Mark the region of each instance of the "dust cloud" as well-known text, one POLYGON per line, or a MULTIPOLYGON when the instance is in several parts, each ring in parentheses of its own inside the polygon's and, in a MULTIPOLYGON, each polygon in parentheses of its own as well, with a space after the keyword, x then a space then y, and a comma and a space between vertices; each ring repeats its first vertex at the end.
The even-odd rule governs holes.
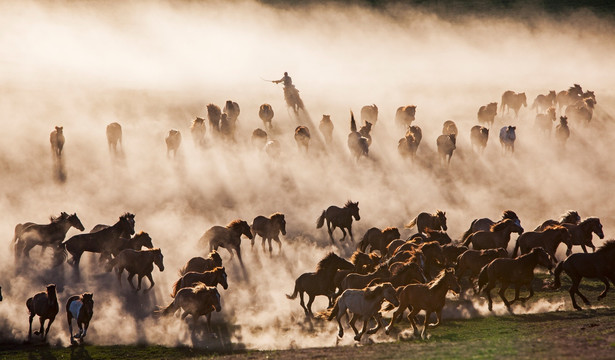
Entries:
MULTIPOLYGON (((570 13, 565 20, 534 14, 530 22, 508 17, 467 15, 451 20, 426 11, 396 6, 375 10, 359 6, 315 5, 293 8, 273 7, 250 1, 166 2, 53 2, 3 1, 0 5, 0 116, 4 135, 0 145, 0 204, 6 249, 0 253, 0 282, 5 300, 0 304, 0 322, 4 339, 22 342, 28 334, 25 300, 52 282, 58 283, 61 311, 49 334, 51 344, 68 344, 63 302, 72 294, 94 292, 95 312, 86 341, 98 344, 156 343, 160 344, 265 349, 336 345, 335 324, 306 320, 297 300, 286 299, 300 273, 314 271, 316 264, 329 250, 348 257, 356 247, 349 241, 330 243, 325 229, 315 229, 316 217, 331 204, 341 206, 348 200, 359 201, 361 220, 354 223, 355 244, 369 227, 402 226, 422 211, 446 210, 451 238, 458 239, 475 217, 499 218, 504 209, 516 210, 526 231, 573 208, 584 217, 599 216, 609 239, 615 222, 608 195, 614 192, 610 154, 614 153, 615 73, 610 71, 615 51, 613 24, 589 13, 570 13), (113 224, 124 211, 136 214, 136 231, 147 231, 164 254, 165 272, 154 271, 155 288, 149 293, 134 294, 125 284, 120 288, 114 275, 106 272, 95 256, 83 256, 81 282, 73 282, 68 264, 51 270, 49 254, 33 248, 29 267, 16 269, 9 246, 15 224, 30 221, 43 224, 62 211, 78 214, 87 231, 98 223, 113 224), (157 306, 166 305, 179 268, 190 258, 210 252, 196 243, 207 228, 240 218, 248 221, 278 211, 286 214, 287 232, 280 255, 275 244, 273 257, 262 251, 259 237, 253 250, 244 237, 242 248, 247 276, 223 248, 221 254, 229 276, 229 290, 220 289, 223 310, 212 315, 217 339, 194 331, 177 317, 158 319, 150 315, 157 306), (572 134, 564 149, 534 127, 535 110, 529 109, 536 95, 569 88, 575 82, 596 93, 598 103, 590 126, 571 122, 572 134), (236 101, 241 109, 235 145, 218 141, 208 127, 205 148, 194 146, 188 129, 195 116, 206 117, 205 104, 213 103, 223 107, 226 100, 236 101), (498 115, 484 155, 473 153, 469 137, 479 106, 498 101, 505 90, 525 91, 529 101, 516 120, 512 114, 498 115), (351 109, 359 117, 361 106, 374 103, 380 108, 368 160, 352 161, 346 143, 351 109), (263 81, 279 79, 288 70, 307 107, 300 122, 311 127, 312 147, 307 155, 298 150, 292 135, 299 121, 285 106, 281 86, 263 81), (393 123, 397 106, 417 104, 416 124, 424 130, 415 163, 400 158, 396 143, 405 133, 393 123), (270 138, 280 141, 283 154, 275 160, 250 145, 252 130, 263 126, 257 111, 262 103, 271 103, 275 112, 270 138), (460 131, 449 169, 439 165, 435 144, 444 120, 454 119, 460 131), (105 126, 118 121, 123 127, 123 157, 115 158, 107 149, 105 126), (62 163, 53 163, 48 136, 55 126, 63 126, 66 139, 62 163), (516 153, 503 155, 497 136, 500 126, 517 125, 516 153), (330 114, 335 127, 333 145, 325 152, 317 126, 322 114, 330 114), (178 129, 184 137, 176 158, 167 158, 164 138, 170 129, 178 129)), ((312 308, 323 310, 327 301, 319 296, 312 308)), ((480 308, 467 316, 486 315, 480 308)), ((354 342, 347 333, 341 344, 354 342)), ((403 229, 402 238, 415 231, 403 229)), ((79 232, 70 229, 67 238, 79 232)))

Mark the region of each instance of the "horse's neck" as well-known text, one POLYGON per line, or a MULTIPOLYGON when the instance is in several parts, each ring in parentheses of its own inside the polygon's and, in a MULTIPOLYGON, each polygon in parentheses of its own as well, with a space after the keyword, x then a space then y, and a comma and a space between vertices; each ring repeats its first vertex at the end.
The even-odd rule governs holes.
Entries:
POLYGON ((523 255, 518 258, 519 263, 524 264, 530 265, 532 270, 537 266, 538 262, 538 256, 534 253, 528 253, 530 254, 523 255))
POLYGON ((441 279, 430 289, 432 293, 438 297, 438 298, 443 297, 441 298, 445 297, 446 293, 448 292, 448 288, 443 280, 444 279, 441 279))

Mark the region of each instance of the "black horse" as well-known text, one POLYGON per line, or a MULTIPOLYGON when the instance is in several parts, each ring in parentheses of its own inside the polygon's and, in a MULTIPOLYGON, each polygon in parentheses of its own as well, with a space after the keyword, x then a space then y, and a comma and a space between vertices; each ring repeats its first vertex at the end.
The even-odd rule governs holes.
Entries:
POLYGON ((358 202, 354 203, 349 200, 342 209, 336 206, 331 206, 322 212, 320 216, 317 220, 317 228, 321 228, 326 220, 329 235, 332 243, 334 242, 332 234, 336 227, 339 227, 343 233, 342 241, 345 239, 346 235, 345 229, 347 229, 351 239, 354 242, 353 234, 351 229, 353 218, 358 221, 360 220, 358 202))

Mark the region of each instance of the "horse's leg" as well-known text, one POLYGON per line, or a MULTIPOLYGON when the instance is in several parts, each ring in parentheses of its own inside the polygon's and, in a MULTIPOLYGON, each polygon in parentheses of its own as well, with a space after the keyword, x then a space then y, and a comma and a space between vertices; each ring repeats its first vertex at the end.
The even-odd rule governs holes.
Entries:
POLYGON ((282 244, 280 238, 279 240, 279 236, 277 236, 272 239, 277 242, 279 246, 279 253, 281 253, 282 244))
POLYGON ((354 237, 353 239, 352 229, 350 225, 348 228, 348 232, 350 236, 352 242, 354 243, 354 237))
POLYGON ((440 310, 436 310, 437 322, 433 324, 429 324, 429 327, 433 328, 439 326, 441 322, 442 310, 442 308, 438 309, 440 310))
POLYGON ((137 287, 136 289, 132 281, 133 278, 135 274, 129 272, 128 278, 127 279, 129 284, 133 289, 138 291, 137 287))
POLYGON ((309 299, 307 305, 307 310, 309 315, 312 315, 312 312, 311 307, 316 297, 308 293, 309 299))
POLYGON ((32 324, 34 316, 32 313, 29 317, 29 333, 28 337, 29 341, 31 339, 32 331, 32 324))
POLYGON ((147 292, 152 289, 155 283, 154 284, 153 278, 151 273, 150 273, 146 275, 150 282, 150 287, 144 290, 146 292, 147 292))
POLYGON ((266 239, 263 235, 262 237, 262 246, 263 254, 267 253, 266 252, 266 246, 265 248, 266 240, 266 239))
POLYGON ((356 335, 354 339, 359 342, 362 336, 366 331, 368 322, 370 319, 370 317, 366 316, 364 316, 362 329, 360 333, 356 335))
POLYGON ((510 312, 510 302, 506 299, 505 294, 506 289, 508 288, 509 284, 508 282, 502 282, 500 289, 498 292, 498 293, 500 297, 503 301, 510 312))
POLYGON ((368 330, 367 333, 368 334, 373 334, 377 332, 382 326, 383 328, 382 318, 382 314, 381 316, 380 312, 377 312, 375 316, 374 316, 377 323, 377 326, 374 328, 368 330))
POLYGON ((431 313, 431 311, 426 310, 426 313, 424 321, 424 325, 423 329, 421 333, 421 337, 422 339, 426 339, 426 331, 429 325, 429 320, 431 313))
POLYGON ((229 252, 231 256, 229 260, 230 261, 232 261, 234 256, 234 254, 232 250, 232 248, 228 247, 230 248, 226 248, 228 252, 229 252))
POLYGON ((534 290, 532 286, 531 281, 529 283, 525 284, 525 287, 529 290, 529 294, 527 297, 519 299, 524 303, 532 297, 534 296, 534 290))
MULTIPOLYGON (((301 306, 304 310, 306 317, 309 313, 307 307, 305 306, 304 299, 304 292, 302 291, 299 292, 300 304, 301 306)), ((309 293, 308 296, 310 296, 309 293)))
POLYGON ((269 247, 270 257, 272 254, 272 238, 268 237, 267 239, 269 247))
POLYGON ((340 240, 340 241, 344 241, 347 234, 344 227, 339 227, 343 234, 343 236, 340 240))
POLYGON ((143 275, 139 274, 138 273, 137 279, 138 277, 138 284, 136 290, 137 291, 139 291, 141 288, 142 278, 143 280, 143 275))
POLYGON ((326 220, 327 226, 327 230, 332 243, 334 243, 334 240, 332 235, 333 231, 335 228, 335 226, 331 227, 331 224, 329 220, 327 218, 326 220))
POLYGON ((122 267, 118 267, 120 268, 116 269, 117 276, 120 288, 122 287, 121 277, 122 271, 123 273, 123 269, 122 267))
POLYGON ((409 313, 408 317, 407 317, 411 324, 413 328, 413 331, 415 336, 419 334, 418 327, 415 320, 415 317, 419 311, 418 308, 419 307, 413 307, 412 311, 409 313))
POLYGON ((39 335, 44 337, 45 333, 44 330, 44 326, 45 318, 43 318, 40 314, 39 317, 40 327, 39 331, 35 331, 34 335, 39 335))
POLYGON ((581 247, 584 253, 588 253, 587 249, 586 248, 585 244, 581 244, 581 247))
POLYGON ((344 334, 343 327, 341 323, 341 318, 344 314, 346 312, 345 309, 343 314, 340 310, 337 315, 336 318, 338 325, 338 337, 341 338, 342 338, 344 334))
POLYGON ((359 333, 358 329, 356 327, 356 322, 358 319, 357 315, 353 313, 349 320, 349 324, 350 326, 353 330, 355 334, 355 338, 359 333))

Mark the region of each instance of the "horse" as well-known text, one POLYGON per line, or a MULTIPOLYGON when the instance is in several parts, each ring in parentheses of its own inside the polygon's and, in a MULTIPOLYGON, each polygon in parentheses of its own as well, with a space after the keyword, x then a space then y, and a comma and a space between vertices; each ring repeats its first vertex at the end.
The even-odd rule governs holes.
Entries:
POLYGON ((389 283, 384 283, 379 285, 374 286, 363 289, 349 289, 344 291, 336 301, 334 307, 323 315, 329 321, 336 317, 339 331, 338 337, 342 338, 344 334, 343 327, 340 320, 349 310, 352 314, 349 323, 355 333, 354 340, 359 341, 364 333, 371 334, 375 333, 383 326, 382 321, 382 317, 379 312, 382 302, 386 300, 396 306, 400 305, 393 286, 389 283), (378 324, 376 328, 367 330, 367 323, 372 317, 376 318, 378 324), (363 319, 363 326, 360 332, 355 328, 355 322, 360 319, 363 319))
POLYGON ((373 279, 367 286, 371 286, 386 282, 390 282, 395 288, 413 283, 426 283, 427 280, 421 267, 417 263, 413 262, 404 263, 398 267, 395 267, 392 272, 390 269, 391 277, 377 278, 373 279))
POLYGON ((214 130, 214 134, 219 134, 220 128, 220 122, 222 111, 219 106, 211 103, 207 105, 206 104, 206 109, 209 122, 210 126, 211 129, 214 130))
POLYGON ((231 100, 227 100, 225 103, 224 109, 223 110, 223 114, 227 114, 228 120, 232 123, 233 127, 234 127, 239 115, 240 115, 240 108, 237 102, 235 102, 231 100))
POLYGON ((442 246, 442 254, 444 258, 444 263, 445 267, 452 267, 456 266, 459 256, 463 253, 468 250, 468 247, 456 244, 447 244, 442 246))
POLYGON ((544 249, 540 248, 534 248, 528 253, 513 259, 509 258, 498 258, 483 267, 480 272, 478 285, 479 291, 483 291, 487 294, 489 311, 492 311, 492 304, 491 291, 499 280, 501 284, 500 289, 498 293, 504 302, 509 311, 512 312, 510 305, 518 300, 525 302, 535 294, 531 284, 534 278, 534 268, 538 265, 544 266, 551 271, 552 267, 552 260, 549 255, 544 249), (505 291, 511 284, 515 286, 515 298, 509 302, 505 296, 505 291), (525 298, 519 298, 519 294, 521 286, 525 286, 529 291, 529 296, 525 298))
POLYGON ((489 231, 478 231, 473 233, 467 237, 463 244, 465 246, 472 244, 473 249, 478 250, 498 248, 502 247, 507 248, 510 238, 511 233, 516 232, 514 233, 522 234, 524 230, 515 220, 509 219, 504 219, 499 222, 492 225, 489 231))
POLYGON ((518 251, 522 254, 528 253, 532 248, 541 247, 556 261, 556 251, 559 245, 563 242, 567 247, 567 252, 571 252, 571 238, 569 230, 561 225, 554 225, 540 232, 534 232, 532 231, 521 234, 517 239, 515 247, 513 251, 513 257, 517 257, 518 251))
POLYGON ((404 137, 398 141, 398 151, 402 157, 409 157, 412 159, 414 159, 419 146, 422 139, 422 131, 420 127, 416 126, 409 126, 404 137))
POLYGON ((396 111, 395 120, 396 124, 405 128, 411 125, 415 119, 416 111, 417 106, 413 105, 409 105, 407 106, 403 106, 399 107, 396 111))
POLYGON ((371 251, 378 250, 383 257, 386 253, 386 248, 389 243, 394 240, 400 238, 399 230, 395 227, 388 227, 382 230, 378 228, 374 227, 367 231, 364 235, 362 239, 359 243, 359 250, 365 252, 369 246, 371 251))
POLYGON ((456 135, 451 134, 449 135, 442 135, 438 136, 436 143, 438 151, 440 158, 440 163, 443 164, 446 162, 449 166, 454 151, 456 148, 456 135))
POLYGON ((93 315, 93 308, 94 304, 93 299, 93 294, 87 292, 80 295, 70 296, 66 303, 67 322, 68 322, 71 344, 75 344, 75 337, 82 343, 86 335, 89 324, 93 315), (79 329, 78 333, 73 335, 72 320, 74 318, 79 329))
POLYGON ((220 226, 214 226, 207 230, 199 240, 199 244, 202 246, 207 243, 209 244, 210 251, 216 250, 220 247, 224 248, 231 254, 230 261, 234 256, 232 249, 236 252, 241 266, 243 267, 243 262, 241 256, 241 252, 240 248, 241 242, 241 235, 245 235, 249 240, 253 239, 253 236, 250 227, 246 221, 239 219, 237 219, 230 222, 226 227, 220 226))
POLYGON ((20 258, 22 254, 29 258, 29 252, 35 245, 41 245, 44 251, 47 246, 59 246, 64 240, 69 229, 73 227, 83 232, 85 229, 76 213, 70 215, 62 211, 59 217, 50 217, 50 223, 43 225, 37 224, 30 222, 15 225, 13 242, 15 249, 16 260, 20 258))
POLYGON ((505 126, 500 129, 499 137, 503 152, 505 153, 509 151, 514 154, 514 144, 516 139, 516 135, 515 131, 517 126, 505 126))
POLYGON ((260 105, 259 110, 259 117, 263 122, 265 128, 270 130, 273 129, 272 120, 274 116, 274 112, 273 109, 271 105, 267 103, 260 105))
MULTIPOLYGON (((462 241, 466 240, 468 236, 477 231, 483 230, 484 231, 489 231, 491 227, 496 223, 488 218, 481 218, 479 219, 474 219, 471 224, 470 228, 462 235, 462 241)), ((505 210, 502 215, 502 220, 507 219, 511 219, 517 222, 520 227, 520 221, 517 215, 514 211, 510 210, 505 210)))
POLYGON ((368 254, 361 251, 357 249, 350 257, 350 262, 354 265, 354 269, 351 270, 347 269, 341 269, 337 270, 334 276, 334 288, 341 289, 341 284, 345 277, 349 274, 354 273, 363 274, 367 274, 375 270, 375 269, 380 262, 381 256, 374 252, 368 254))
POLYGON ((170 156, 171 151, 173 153, 173 157, 176 157, 177 152, 181 143, 181 135, 180 131, 175 129, 171 129, 168 133, 165 139, 166 144, 167 148, 167 157, 171 157, 170 156))
POLYGON ((45 341, 46 340, 50 327, 54 320, 59 310, 59 305, 58 303, 55 284, 51 284, 46 286, 46 291, 40 292, 27 299, 26 304, 29 314, 29 331, 28 338, 30 341, 32 334, 32 323, 34 316, 38 315, 40 322, 40 330, 33 333, 36 335, 41 335, 45 341), (45 320, 48 320, 48 324, 46 329, 44 332, 44 324, 45 320))
POLYGON ((117 145, 123 146, 122 143, 122 129, 120 124, 116 122, 111 122, 113 123, 108 124, 106 128, 106 134, 109 150, 116 154, 118 153, 117 145))
POLYGON ((406 228, 413 228, 416 224, 418 233, 425 233, 427 228, 434 230, 447 230, 446 217, 446 213, 440 210, 436 210, 436 212, 432 214, 422 212, 413 219, 409 224, 405 225, 406 228))
POLYGON ((222 267, 222 260, 220 256, 216 250, 212 250, 209 254, 207 258, 199 257, 194 257, 189 260, 179 271, 180 276, 182 276, 189 272, 203 272, 207 271, 212 270, 217 267, 222 267))
POLYGON ((279 234, 286 235, 286 223, 284 214, 277 212, 268 217, 262 216, 257 216, 253 221, 252 225, 250 226, 253 237, 251 243, 252 249, 257 235, 261 236, 262 242, 263 252, 265 252, 265 242, 268 241, 270 254, 272 254, 272 240, 276 241, 279 245, 279 251, 281 252, 282 243, 279 238, 279 234))
POLYGON ((365 123, 369 122, 370 124, 375 125, 378 120, 378 107, 374 104, 370 105, 367 105, 362 107, 360 113, 362 122, 365 123))
POLYGON ((479 152, 483 152, 487 145, 489 134, 489 129, 480 125, 476 125, 471 128, 471 140, 472 148, 477 148, 479 152))
POLYGON ((351 153, 355 158, 358 161, 361 156, 367 157, 369 152, 369 144, 368 139, 362 136, 357 130, 356 122, 353 114, 351 110, 351 121, 350 132, 348 136, 347 143, 349 149, 351 153))
POLYGON ((334 126, 333 123, 330 118, 330 115, 323 115, 321 120, 319 124, 319 130, 323 136, 326 144, 329 145, 332 143, 334 126))
POLYGON ((227 113, 222 113, 221 115, 219 129, 219 133, 225 141, 230 142, 235 142, 235 132, 236 128, 234 123, 230 120, 227 113))
POLYGON ((295 129, 294 138, 300 151, 303 148, 306 153, 308 152, 309 144, 311 137, 310 132, 308 127, 304 126, 297 126, 295 129))
POLYGON ((561 116, 560 119, 560 123, 556 126, 555 131, 555 137, 561 147, 565 146, 566 142, 570 136, 570 130, 568 125, 568 121, 566 116, 561 116))
MULTIPOLYGON (((397 289, 397 295, 399 299, 399 306, 393 315, 390 323, 385 329, 386 334, 390 333, 395 321, 407 309, 411 310, 408 319, 412 325, 415 335, 418 335, 418 328, 414 318, 421 310, 425 311, 424 327, 421 333, 421 338, 426 339, 426 331, 428 327, 437 327, 441 322, 442 314, 442 310, 445 304, 446 295, 450 289, 457 294, 461 292, 460 286, 455 276, 454 270, 450 269, 443 269, 434 280, 427 284, 410 284, 397 289), (437 318, 437 322, 433 324, 429 324, 430 315, 435 311, 437 318)), ((391 310, 395 307, 387 306, 384 310, 391 310)))
POLYGON ((311 306, 316 296, 321 295, 328 296, 330 306, 335 292, 334 276, 339 269, 351 270, 355 268, 354 264, 340 257, 331 251, 327 256, 320 261, 317 266, 316 272, 310 272, 304 273, 297 278, 295 282, 295 286, 292 295, 286 295, 288 299, 294 300, 299 294, 300 300, 300 304, 307 316, 312 314, 311 306), (308 302, 306 307, 303 295, 305 292, 308 296, 308 302))
MULTIPOLYGON (((92 233, 78 234, 65 241, 61 244, 64 255, 69 253, 73 256, 68 262, 78 271, 81 256, 85 251, 101 253, 101 259, 108 258, 110 254, 118 248, 125 245, 125 240, 120 238, 133 235, 135 233, 134 226, 134 214, 128 213, 124 213, 114 225, 92 233)), ((143 237, 144 243, 149 236, 146 237, 142 234, 139 238, 143 237)), ((151 245, 151 238, 149 240, 151 245)))
MULTIPOLYGON (((602 229, 602 225, 598 217, 591 217, 581 221, 578 225, 574 224, 562 223, 561 225, 565 227, 569 230, 571 237, 571 245, 581 245, 583 252, 587 253, 586 245, 590 247, 595 251, 595 247, 592 242, 592 233, 596 234, 601 240, 605 237, 602 229)), ((570 256, 571 249, 565 254, 570 256)))
POLYGON ((533 231, 542 231, 551 226, 556 225, 561 225, 565 223, 572 224, 578 224, 582 221, 577 211, 572 210, 568 210, 565 214, 562 215, 559 221, 551 219, 545 221, 540 225, 533 231))
POLYGON ((349 273, 342 281, 339 288, 339 293, 336 294, 335 297, 339 296, 344 290, 351 289, 361 289, 366 287, 373 280, 377 278, 390 277, 391 273, 385 264, 381 265, 375 270, 367 274, 349 273))
POLYGON ((454 134, 456 137, 458 134, 458 130, 456 125, 454 121, 450 120, 448 120, 443 123, 442 134, 443 135, 449 135, 454 134))
POLYGON ((493 125, 497 112, 498 105, 497 102, 492 102, 479 108, 477 115, 478 122, 482 124, 482 123, 486 124, 489 128, 493 125))
POLYGON ((222 285, 223 289, 228 289, 227 275, 224 267, 218 267, 212 270, 203 272, 188 272, 173 284, 172 288, 171 297, 175 297, 177 293, 181 288, 192 287, 199 283, 203 283, 208 286, 217 286, 218 284, 222 285))
POLYGON ((50 134, 50 142, 51 146, 52 154, 58 158, 60 158, 62 154, 63 147, 65 142, 65 138, 63 134, 63 126, 56 126, 54 130, 50 134))
POLYGON ((205 142, 206 129, 205 122, 205 118, 196 117, 193 121, 190 127, 191 136, 192 136, 195 146, 204 146, 205 142))
POLYGON ((531 107, 531 109, 536 109, 536 112, 539 113, 551 107, 555 104, 556 98, 556 92, 552 89, 549 93, 545 95, 541 94, 537 95, 531 107))
POLYGON ((440 244, 436 241, 432 241, 425 243, 419 245, 418 250, 424 255, 425 259, 424 266, 422 267, 425 275, 427 279, 431 279, 433 270, 444 265, 445 261, 440 244))
POLYGON ((572 120, 578 123, 582 123, 589 124, 593 116, 593 113, 596 102, 591 98, 584 98, 566 107, 565 111, 565 115, 572 120))
POLYGON ((360 221, 358 202, 353 202, 348 200, 342 209, 334 205, 333 205, 324 210, 317 220, 316 228, 322 228, 326 219, 328 233, 332 243, 335 243, 332 234, 336 227, 341 229, 343 236, 340 241, 344 240, 346 236, 346 232, 345 229, 347 229, 351 239, 354 242, 352 231, 352 225, 353 217, 356 221, 360 221))
POLYGON ((547 109, 546 113, 538 113, 535 118, 535 127, 536 127, 544 132, 547 132, 550 136, 553 126, 554 121, 555 123, 556 117, 556 108, 552 106, 547 109))
POLYGON ((211 333, 210 319, 212 311, 221 312, 220 295, 216 287, 210 287, 202 283, 190 288, 183 288, 178 291, 173 301, 167 306, 163 308, 159 308, 155 313, 166 316, 173 314, 181 309, 184 311, 181 316, 182 321, 189 315, 192 315, 193 322, 196 326, 199 317, 205 315, 207 320, 208 331, 211 333))
POLYGON ((505 248, 498 248, 496 249, 474 250, 468 250, 459 255, 456 261, 455 271, 458 281, 461 282, 462 277, 469 274, 469 280, 476 295, 477 291, 474 287, 474 283, 480 272, 483 267, 495 259, 508 257, 508 253, 505 248))
POLYGON ((298 90, 295 86, 291 84, 292 85, 286 85, 283 87, 284 97, 288 107, 292 109, 295 115, 298 115, 299 110, 304 110, 304 104, 299 94, 298 90))
POLYGON ((518 113, 521 106, 527 107, 527 101, 525 93, 516 93, 512 91, 508 90, 503 93, 501 100, 500 110, 503 114, 504 109, 506 109, 508 114, 511 108, 515 113, 515 118, 518 118, 518 113))
POLYGON ((372 123, 368 121, 365 122, 365 123, 358 131, 361 136, 366 139, 368 146, 371 146, 372 142, 372 138, 370 133, 372 128, 372 123))
POLYGON ((588 300, 579 290, 579 285, 583 277, 598 279, 602 281, 605 285, 604 289, 598 297, 598 301, 605 297, 610 287, 609 280, 615 284, 615 240, 607 240, 595 253, 576 253, 569 256, 557 265, 554 271, 554 282, 550 288, 557 289, 561 286, 560 277, 563 270, 571 278, 572 284, 569 291, 573 306, 577 310, 583 310, 576 302, 574 294, 578 294, 586 305, 591 305, 588 300))
POLYGON ((253 131, 253 132, 251 136, 251 143, 259 150, 264 148, 267 143, 268 139, 268 135, 267 132, 259 128, 258 128, 253 131))
POLYGON ((556 97, 556 101, 558 105, 558 109, 560 112, 563 107, 574 103, 583 98, 583 92, 582 87, 578 84, 572 84, 574 85, 567 90, 563 90, 557 93, 556 97))
POLYGON ((131 287, 137 291, 141 290, 141 284, 142 278, 146 276, 150 282, 150 287, 144 291, 148 292, 155 284, 152 277, 152 272, 154 268, 154 264, 158 267, 161 272, 164 271, 163 256, 159 248, 152 248, 154 249, 140 250, 126 249, 122 251, 114 258, 110 260, 106 266, 107 272, 111 272, 112 268, 116 268, 118 280, 121 287, 121 276, 124 269, 128 272, 128 282, 131 287), (133 275, 138 275, 138 285, 136 289, 132 282, 133 275))
POLYGON ((441 245, 451 244, 452 240, 446 232, 442 230, 434 230, 429 228, 425 228, 425 234, 421 233, 417 233, 411 236, 407 241, 413 241, 419 243, 423 243, 433 241, 437 241, 441 245))

